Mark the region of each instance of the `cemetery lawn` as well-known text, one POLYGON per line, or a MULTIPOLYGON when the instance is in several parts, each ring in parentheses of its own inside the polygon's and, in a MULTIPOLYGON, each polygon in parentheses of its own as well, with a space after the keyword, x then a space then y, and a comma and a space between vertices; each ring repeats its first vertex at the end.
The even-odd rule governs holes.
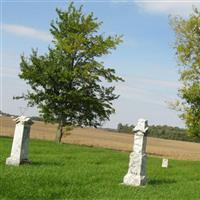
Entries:
POLYGON ((149 181, 147 186, 143 187, 133 187, 121 185, 123 177, 127 173, 129 158, 129 153, 111 150, 74 145, 64 144, 57 144, 53 142, 34 140, 30 140, 30 152, 29 157, 33 164, 27 165, 21 165, 20 167, 6 166, 5 161, 9 155, 11 150, 12 138, 4 137, 0 137, 0 163, 1 167, 0 176, 0 199, 5 200, 34 200, 39 199, 43 200, 74 199, 89 199, 93 200, 98 199, 114 200, 133 199, 148 199, 152 200, 161 199, 200 199, 200 161, 183 161, 169 160, 169 168, 165 169, 161 168, 161 158, 149 157, 147 169, 149 181))

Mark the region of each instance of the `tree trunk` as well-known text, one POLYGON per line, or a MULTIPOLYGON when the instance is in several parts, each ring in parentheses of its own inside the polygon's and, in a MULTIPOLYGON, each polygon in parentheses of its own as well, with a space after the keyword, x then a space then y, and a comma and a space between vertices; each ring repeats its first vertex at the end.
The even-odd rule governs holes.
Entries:
POLYGON ((58 125, 58 128, 56 134, 56 139, 55 139, 57 143, 61 143, 61 141, 63 134, 63 126, 62 125, 58 125))

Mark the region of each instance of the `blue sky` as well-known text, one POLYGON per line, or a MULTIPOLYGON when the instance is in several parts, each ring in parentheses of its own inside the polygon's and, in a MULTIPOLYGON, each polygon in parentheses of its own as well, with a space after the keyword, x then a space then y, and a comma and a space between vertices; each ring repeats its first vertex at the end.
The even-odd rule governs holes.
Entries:
MULTIPOLYGON (((175 15, 179 14, 186 18, 191 12, 193 4, 200 8, 199 2, 184 1, 102 1, 74 1, 77 6, 84 4, 84 13, 93 12, 103 23, 100 32, 105 32, 105 34, 123 34, 124 42, 111 54, 102 58, 107 66, 115 68, 117 73, 127 80, 123 83, 116 83, 116 93, 120 94, 120 98, 114 102, 116 112, 104 126, 111 127, 116 127, 119 122, 126 123, 135 124, 138 118, 144 118, 148 119, 150 124, 164 124, 183 127, 184 123, 179 119, 176 112, 168 108, 168 102, 177 99, 177 91, 180 86, 178 79, 178 68, 173 43, 175 39, 174 34, 169 24, 169 14, 175 15)), ((1 20, 1 110, 8 113, 19 114, 26 108, 26 102, 13 100, 12 97, 19 95, 26 91, 27 87, 24 81, 18 78, 20 58, 22 53, 28 56, 33 48, 37 48, 41 54, 46 52, 47 48, 51 43, 51 37, 49 30, 51 20, 57 18, 55 10, 56 7, 65 9, 67 5, 66 1, 8 1, 1 1, 2 16, 1 20)), ((37 115, 37 108, 27 108, 24 115, 37 115)))

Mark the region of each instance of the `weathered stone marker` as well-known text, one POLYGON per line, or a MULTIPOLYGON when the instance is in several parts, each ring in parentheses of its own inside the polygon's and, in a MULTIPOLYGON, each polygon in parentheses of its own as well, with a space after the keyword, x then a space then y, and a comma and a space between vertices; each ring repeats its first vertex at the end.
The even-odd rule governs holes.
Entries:
POLYGON ((24 116, 20 116, 13 120, 16 122, 15 132, 14 133, 12 146, 10 158, 9 156, 6 160, 6 164, 9 165, 15 165, 17 166, 23 163, 31 162, 28 159, 28 146, 29 142, 30 128, 33 123, 31 119, 24 116))
POLYGON ((129 166, 128 172, 125 176, 123 180, 123 183, 126 185, 138 186, 145 185, 147 181, 146 174, 146 145, 147 139, 148 121, 143 119, 139 119, 137 124, 135 128, 134 129, 135 134, 134 138, 134 142, 133 151, 130 155, 129 166))
POLYGON ((163 158, 162 161, 162 168, 168 168, 168 159, 163 158))

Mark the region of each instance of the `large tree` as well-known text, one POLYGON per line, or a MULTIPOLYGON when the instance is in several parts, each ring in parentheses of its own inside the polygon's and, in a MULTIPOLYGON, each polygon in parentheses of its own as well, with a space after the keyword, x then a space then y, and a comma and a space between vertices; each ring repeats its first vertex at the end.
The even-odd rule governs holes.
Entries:
POLYGON ((109 54, 116 46, 122 42, 122 37, 117 35, 113 36, 107 36, 103 33, 98 33, 100 27, 102 23, 95 18, 92 13, 84 14, 81 7, 77 9, 72 2, 65 11, 57 9, 58 18, 54 21, 52 21, 50 31, 53 36, 53 45, 49 48, 47 53, 39 56, 37 50, 33 50, 29 58, 22 55, 20 64, 21 70, 19 77, 27 82, 31 89, 18 98, 25 98, 30 106, 37 105, 39 111, 45 122, 55 123, 59 124, 56 136, 56 140, 60 142, 66 126, 82 125, 91 126, 99 126, 103 121, 108 120, 111 114, 115 111, 112 105, 112 101, 120 97, 114 93, 115 87, 110 84, 114 81, 122 81, 121 77, 116 76, 114 69, 104 66, 104 63, 100 61, 100 57, 109 54))
POLYGON ((174 17, 172 20, 172 27, 176 34, 176 38, 175 47, 178 60, 181 67, 180 70, 180 80, 182 84, 181 88, 179 90, 179 95, 181 99, 177 104, 178 107, 181 112, 181 117, 185 120, 188 131, 191 135, 195 136, 200 137, 200 12, 195 8, 193 14, 189 18, 185 19, 181 17, 174 17))

